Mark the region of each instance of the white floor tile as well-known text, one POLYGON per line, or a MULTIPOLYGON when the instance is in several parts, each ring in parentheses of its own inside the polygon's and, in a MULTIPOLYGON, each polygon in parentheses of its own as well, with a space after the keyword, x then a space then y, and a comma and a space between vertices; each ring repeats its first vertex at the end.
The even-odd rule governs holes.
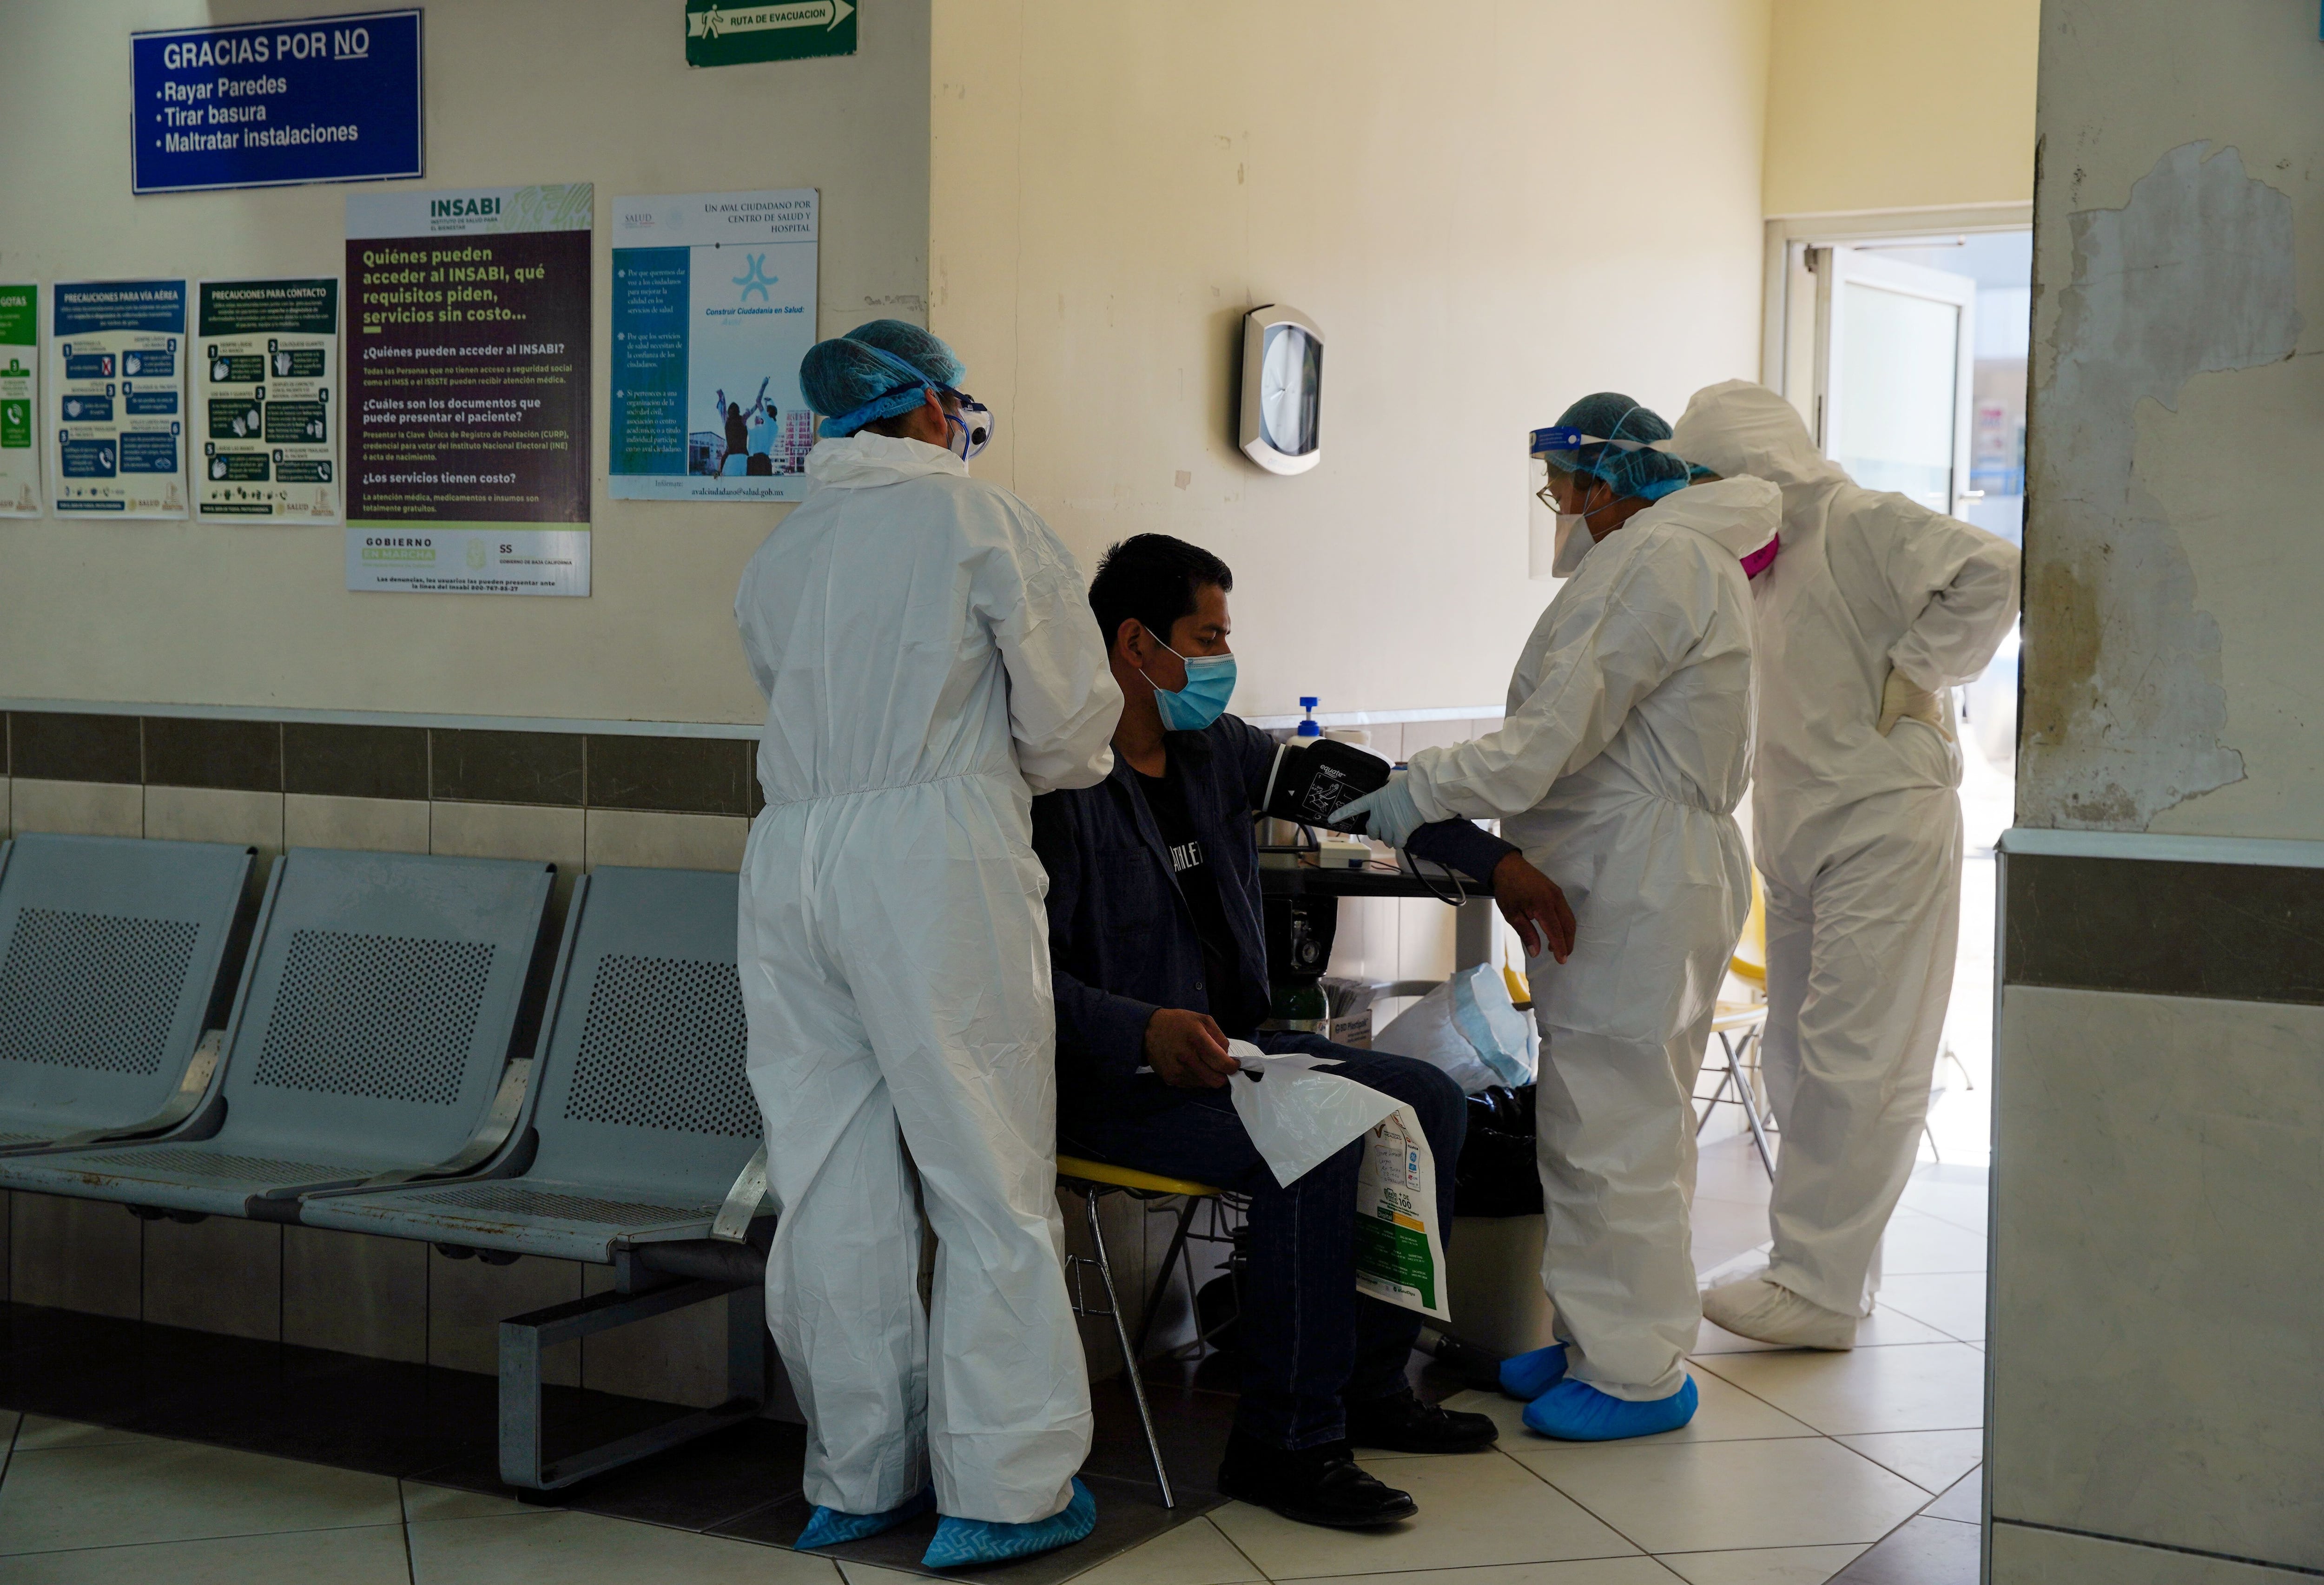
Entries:
POLYGON ((400 1482, 404 1518, 408 1521, 428 1521, 537 1513, 542 1511, 511 1498, 406 1479, 400 1482))
POLYGON ((1637 1549, 1513 1461, 1496 1453, 1463 1459, 1393 1461, 1370 1466, 1388 1484, 1411 1493, 1420 1507, 1417 1517, 1390 1530, 1369 1532, 1332 1531, 1294 1523, 1264 1509, 1236 1502, 1212 1513, 1213 1523, 1271 1580, 1310 1579, 1370 1573, 1636 1555, 1637 1549))
POLYGON ((1980 1429, 1877 1433, 1838 1438, 1846 1445, 1933 1494, 1941 1493, 1981 1461, 1984 1436, 1980 1429))
POLYGON ((155 1441, 159 1440, 131 1432, 29 1414, 23 1416, 14 1444, 14 1451, 19 1452, 155 1441))
MULTIPOLYGON (((1128 1551, 1076 1577, 1081 1585, 1244 1585, 1263 1580, 1264 1576, 1206 1517, 1198 1517, 1128 1551)), ((852 1579, 849 1585, 864 1585, 852 1579)))
POLYGON ((1964 1342, 1982 1341, 1986 1332, 1986 1283, 1983 1270, 1963 1273, 1885 1276, 1878 1303, 1937 1329, 1964 1342))
POLYGON ((52 1552, 10 1558, 5 1575, 10 1585, 406 1585, 409 1578, 402 1526, 390 1525, 52 1552))
POLYGON ((829 1559, 669 1528, 569 1511, 427 1522, 409 1525, 412 1585, 707 1585, 711 1582, 752 1581, 755 1585, 842 1585, 837 1566, 829 1559))
POLYGON ((1986 1171, 1982 1168, 1927 1164, 1917 1169, 1899 1201, 1904 1207, 1944 1221, 1982 1235, 1987 1232, 1988 1193, 1986 1171))
POLYGON ((1988 1243, 1985 1237, 1952 1222, 1902 1208, 1891 1218, 1881 1248, 1881 1265, 1885 1278, 1924 1273, 1984 1271, 1988 1264, 1988 1243))
POLYGON ((102 1544, 112 1545, 398 1523, 401 1516, 394 1479, 183 1442, 150 1441, 17 1453, 0 1488, 0 1555, 102 1544))
POLYGON ((1522 1455, 1525 1463, 1633 1543, 1653 1553, 1872 1543, 1928 1500, 1923 1489, 1828 1439, 1813 1438, 1650 1446, 1629 1442, 1570 1446, 1522 1455))
MULTIPOLYGON (((1877 1304, 1873 1313, 1858 1321, 1856 1346, 1859 1348, 1955 1341, 1946 1332, 1877 1304)), ((1752 1352, 1793 1351, 1781 1345, 1742 1337, 1705 1320, 1700 1322, 1694 1355, 1752 1352)))
POLYGON ((1822 1585, 1868 1549, 1857 1544, 1837 1545, 1665 1554, 1657 1560, 1692 1585, 1822 1585))
POLYGON ((1972 1470, 1943 1493, 1923 1511, 1924 1516, 1973 1525, 1982 1524, 1983 1518, 1983 1492, 1980 1470, 1972 1470))
POLYGON ((1695 1362, 1828 1435, 1838 1436, 1886 1432, 1965 1429, 1982 1424, 1985 1356, 1965 1343, 1949 1342, 1865 1349, 1848 1353, 1799 1352, 1741 1353, 1706 1357, 1695 1362))
MULTIPOLYGON (((1388 1576, 1385 1585, 1671 1585, 1671 1574, 1651 1557, 1634 1556, 1582 1561, 1416 1571, 1388 1576)), ((1313 1581, 1311 1585, 1383 1585, 1380 1576, 1354 1575, 1313 1581)))

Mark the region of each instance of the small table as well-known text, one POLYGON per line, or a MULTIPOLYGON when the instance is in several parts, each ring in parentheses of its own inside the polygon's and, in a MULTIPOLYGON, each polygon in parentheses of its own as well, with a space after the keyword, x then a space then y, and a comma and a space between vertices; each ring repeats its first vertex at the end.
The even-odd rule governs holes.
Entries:
POLYGON ((1400 871, 1377 867, 1332 868, 1305 864, 1277 868, 1262 864, 1259 873, 1263 895, 1342 898, 1438 898, 1455 886, 1466 900, 1455 910, 1455 969, 1466 969, 1492 960, 1493 927, 1498 916, 1489 885, 1450 871, 1433 883, 1400 871))

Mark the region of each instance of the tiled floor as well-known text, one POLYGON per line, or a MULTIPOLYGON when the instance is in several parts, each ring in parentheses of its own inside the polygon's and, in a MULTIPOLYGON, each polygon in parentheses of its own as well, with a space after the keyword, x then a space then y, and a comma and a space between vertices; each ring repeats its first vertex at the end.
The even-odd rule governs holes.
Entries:
MULTIPOLYGON (((1338 1534, 1296 1525, 1207 1492, 1224 1401, 1213 1393, 1160 1389, 1185 1501, 1173 1528, 1139 1479, 1139 1447, 1112 1415, 1091 1466, 1104 1522, 1100 1537, 1038 1568, 985 1572, 1008 1585, 1047 1585, 1075 1573, 1092 1585, 1238 1585, 1395 1576, 1398 1585, 1969 1585, 1977 1577, 1982 1377, 1983 1173, 1932 1165, 1914 1179, 1890 1239, 1884 1302, 1848 1355, 1779 1352, 1705 1326, 1694 1364, 1702 1409, 1685 1430, 1610 1446, 1554 1443, 1522 1431, 1514 1403, 1471 1392, 1452 1401, 1495 1415, 1505 1430, 1498 1451, 1457 1458, 1377 1458, 1374 1471, 1419 1497, 1421 1517, 1388 1534, 1338 1534)), ((798 1455, 774 1427, 725 1449, 696 1443, 651 1487, 610 1478, 576 1507, 529 1507, 492 1493, 487 1451, 442 1430, 471 1411, 462 1405, 382 1427, 356 1469, 248 1450, 308 1445, 250 1431, 177 1440, 29 1413, 0 1412, 0 1581, 258 1584, 504 1582, 771 1581, 778 1585, 904 1585, 916 1539, 866 1544, 836 1560, 783 1550, 802 1517, 795 1498, 768 1504, 766 1494, 798 1455)), ((1748 1206, 1757 1169, 1730 1141, 1706 1152, 1704 1188, 1748 1206)), ((99 1393, 90 1411, 134 1426, 184 1429, 198 1396, 172 1415, 99 1393)), ((57 1405, 27 1378, 24 1343, 11 1350, 13 1402, 57 1405)))

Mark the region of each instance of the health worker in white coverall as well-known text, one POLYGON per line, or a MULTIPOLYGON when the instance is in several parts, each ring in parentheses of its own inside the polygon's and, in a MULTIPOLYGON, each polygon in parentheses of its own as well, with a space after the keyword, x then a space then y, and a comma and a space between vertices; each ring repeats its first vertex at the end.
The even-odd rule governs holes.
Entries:
POLYGON ((1538 1086, 1538 1158, 1547 1216, 1543 1276, 1561 1343, 1506 1362, 1502 1388, 1528 1401, 1524 1423, 1548 1436, 1603 1441, 1672 1430, 1692 1418, 1698 1393, 1683 1367, 1700 1317, 1689 1231, 1695 1138, 1691 1098, 1720 983, 1748 908, 1748 867, 1734 813, 1750 774, 1753 636, 1748 568, 1764 565, 1779 525, 1775 487, 1748 477, 1690 485, 1688 465, 1662 448, 1670 426, 1625 396, 1585 397, 1533 441, 1559 513, 1556 571, 1568 576, 1519 654, 1501 730, 1471 742, 1419 751, 1401 776, 1332 818, 1364 812, 1370 834, 1399 845, 1419 824, 1461 816, 1501 819, 1505 836, 1565 891, 1578 926, 1568 962, 1536 955, 1527 965, 1545 1047, 1538 1086))
POLYGON ((756 765, 767 804, 752 825, 742 866, 739 941, 751 1081, 764 1116, 770 1193, 780 1213, 766 1267, 769 1324, 809 1425, 804 1490, 817 1507, 798 1545, 817 1546, 876 1534, 936 1506, 943 1517, 925 1562, 938 1567, 1019 1556, 1082 1539, 1094 1522, 1093 1498, 1075 1478, 1093 1435, 1085 1364, 1061 1273, 1062 1223, 1055 1196, 1054 1015, 1041 869, 1029 846, 1032 795, 1102 781, 1121 702, 1077 567, 1058 538, 1022 501, 967 470, 991 419, 956 390, 962 368, 944 342, 909 324, 879 319, 809 350, 800 372, 807 403, 832 417, 807 460, 808 494, 752 558, 735 599, 741 639, 769 708, 756 765), (928 1311, 918 1292, 922 1207, 939 1241, 928 1311))
POLYGON ((1816 449, 1797 410, 1766 387, 1738 380, 1699 392, 1677 426, 1676 448, 1713 473, 1769 480, 1783 490, 1782 556, 1756 587, 1760 700, 1754 807, 1756 863, 1766 885, 1768 1002, 1762 1060, 1782 1141, 1770 1210, 1772 1257, 1766 1272, 1720 1286, 1704 1295, 1705 1314, 1727 1329, 1766 1342, 1849 1349, 1877 1286, 1879 1242, 1915 1161, 1954 970, 1961 871, 1960 760, 1949 691, 1983 670, 2018 616, 2018 552, 2004 539, 1898 495, 1863 489, 1816 449))

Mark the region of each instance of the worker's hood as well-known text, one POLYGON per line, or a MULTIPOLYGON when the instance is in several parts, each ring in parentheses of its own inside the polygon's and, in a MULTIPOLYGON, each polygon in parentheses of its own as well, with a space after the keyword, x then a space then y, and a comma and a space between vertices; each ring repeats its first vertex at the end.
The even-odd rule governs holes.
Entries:
POLYGON ((1782 525, 1782 496, 1775 485, 1757 477, 1737 477, 1704 482, 1671 493, 1624 525, 1627 530, 1665 523, 1688 528, 1714 540, 1741 560, 1764 548, 1775 537, 1782 525))
POLYGON ((950 451, 913 439, 860 431, 853 436, 820 440, 808 453, 805 470, 815 487, 862 488, 889 484, 917 477, 938 475, 968 475, 967 463, 950 451))
POLYGON ((1799 412, 1784 399, 1761 384, 1738 380, 1710 386, 1696 393, 1676 425, 1668 449, 1728 480, 1747 476, 1767 481, 1784 489, 1850 482, 1843 470, 1819 452, 1799 412))

